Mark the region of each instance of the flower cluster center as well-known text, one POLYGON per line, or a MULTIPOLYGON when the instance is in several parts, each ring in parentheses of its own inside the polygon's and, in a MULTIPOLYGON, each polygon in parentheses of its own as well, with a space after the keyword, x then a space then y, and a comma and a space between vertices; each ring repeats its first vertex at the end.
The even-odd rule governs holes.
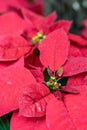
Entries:
POLYGON ((57 82, 57 81, 56 77, 52 76, 51 76, 49 80, 49 81, 46 82, 46 86, 47 85, 49 89, 54 90, 58 90, 61 86, 61 84, 57 82))
POLYGON ((39 32, 33 37, 32 38, 32 42, 34 45, 41 42, 46 36, 44 35, 40 32, 39 32))

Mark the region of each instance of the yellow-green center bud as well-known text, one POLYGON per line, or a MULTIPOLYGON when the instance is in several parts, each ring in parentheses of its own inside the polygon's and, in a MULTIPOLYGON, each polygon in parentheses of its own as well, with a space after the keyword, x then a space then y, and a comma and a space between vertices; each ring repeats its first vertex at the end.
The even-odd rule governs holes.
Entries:
POLYGON ((59 83, 58 84, 56 77, 51 76, 49 81, 45 83, 47 84, 46 85, 50 88, 48 89, 55 90, 60 89, 58 88, 62 85, 59 83))
POLYGON ((38 32, 33 38, 32 36, 32 41, 33 45, 37 45, 36 44, 41 42, 46 36, 44 35, 40 32, 38 32))

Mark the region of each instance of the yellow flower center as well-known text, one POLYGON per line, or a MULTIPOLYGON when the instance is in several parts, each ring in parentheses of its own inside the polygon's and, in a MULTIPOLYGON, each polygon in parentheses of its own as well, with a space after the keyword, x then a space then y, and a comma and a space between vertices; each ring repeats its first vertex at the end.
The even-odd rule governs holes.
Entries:
POLYGON ((40 32, 38 32, 33 38, 32 36, 32 41, 33 45, 37 45, 36 44, 41 42, 46 36, 44 35, 40 32))
POLYGON ((50 88, 48 89, 55 90, 56 90, 60 88, 61 86, 61 84, 57 82, 57 81, 56 77, 51 76, 49 81, 45 83, 47 84, 46 85, 50 88))

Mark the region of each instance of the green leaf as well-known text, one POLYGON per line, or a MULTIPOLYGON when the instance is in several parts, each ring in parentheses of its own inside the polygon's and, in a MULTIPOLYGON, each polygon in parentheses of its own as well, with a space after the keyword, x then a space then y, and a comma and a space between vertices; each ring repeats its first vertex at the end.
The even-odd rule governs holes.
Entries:
POLYGON ((62 84, 60 85, 62 86, 66 86, 68 79, 68 77, 64 77, 62 78, 57 82, 62 84))
POLYGON ((44 78, 45 82, 49 81, 50 77, 48 74, 47 69, 44 71, 44 78))
POLYGON ((10 130, 10 124, 11 112, 10 114, 0 117, 0 130, 10 130))

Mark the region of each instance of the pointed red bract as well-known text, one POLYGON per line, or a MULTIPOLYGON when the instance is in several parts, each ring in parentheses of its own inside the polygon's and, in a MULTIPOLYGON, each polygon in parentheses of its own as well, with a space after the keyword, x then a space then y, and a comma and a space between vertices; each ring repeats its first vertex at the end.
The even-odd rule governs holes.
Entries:
POLYGON ((48 88, 43 84, 41 84, 35 83, 37 84, 32 84, 30 85, 26 88, 25 89, 23 92, 23 94, 21 98, 20 97, 19 107, 19 111, 20 115, 23 115, 25 117, 40 117, 45 115, 46 111, 47 99, 49 98, 50 92, 48 88))
MULTIPOLYGON (((87 93, 86 91, 86 95, 81 94, 83 95, 80 94, 76 95, 68 95, 66 96, 64 101, 70 116, 72 119, 75 125, 78 130, 83 130, 81 129, 86 130, 87 128, 87 93)), ((78 90, 79 92, 79 89, 78 90)))
POLYGON ((0 61, 7 61, 16 60, 24 55, 29 52, 30 52, 31 48, 29 44, 23 37, 19 36, 10 36, 12 35, 8 36, 9 35, 5 36, 1 36, 0 39, 0 61))
POLYGON ((82 54, 79 48, 79 47, 74 45, 73 42, 71 42, 69 52, 69 57, 73 56, 74 57, 82 56, 82 54))
POLYGON ((68 33, 70 34, 68 35, 70 40, 74 42, 75 42, 75 44, 82 46, 87 46, 87 40, 86 40, 80 36, 78 35, 68 33))
POLYGON ((23 117, 18 115, 18 112, 14 112, 12 116, 10 126, 10 130, 25 130, 23 129, 28 130, 33 130, 35 125, 36 120, 34 117, 33 119, 29 118, 25 118, 23 117))
POLYGON ((0 13, 5 12, 7 8, 6 6, 7 4, 6 0, 4 3, 4 1, 0 1, 0 13))
POLYGON ((83 57, 70 57, 72 58, 68 58, 68 60, 64 66, 63 68, 64 72, 63 75, 66 76, 70 76, 78 74, 83 72, 87 72, 87 58, 83 57))
POLYGON ((4 14, 0 16, 0 35, 10 34, 13 35, 18 35, 22 34, 26 26, 25 22, 23 21, 21 17, 19 17, 16 13, 12 12, 10 12, 5 14, 4 14))
POLYGON ((45 117, 41 118, 26 118, 18 115, 18 112, 14 112, 12 116, 10 126, 10 130, 49 130, 46 124, 46 122, 45 117))
POLYGON ((85 46, 83 47, 79 47, 79 48, 81 52, 84 57, 87 57, 87 47, 85 46))
POLYGON ((66 60, 68 55, 69 43, 67 36, 67 35, 63 29, 59 29, 51 33, 39 44, 40 54, 40 59, 42 63, 45 67, 48 67, 49 65, 50 69, 52 69, 54 71, 56 71, 60 66, 64 64, 66 60))
POLYGON ((77 86, 82 85, 87 85, 87 71, 86 73, 82 73, 77 75, 75 75, 71 77, 69 77, 67 84, 69 86, 75 86, 79 85, 77 86))
POLYGON ((56 12, 53 12, 45 18, 45 23, 49 25, 50 23, 50 25, 55 22, 55 21, 57 17, 57 16, 56 12))
POLYGON ((87 78, 86 73, 85 74, 77 76, 76 75, 76 81, 74 81, 75 79, 71 78, 71 82, 68 82, 68 86, 72 86, 78 90, 79 92, 79 94, 77 95, 73 95, 69 94, 71 95, 66 95, 64 99, 65 104, 70 115, 70 116, 72 119, 77 129, 78 128, 80 130, 85 129, 83 130, 87 129, 87 83, 86 86, 84 81, 80 81, 83 80, 87 78), (81 84, 83 85, 80 85, 81 84))
POLYGON ((44 80, 44 76, 43 73, 42 73, 40 68, 36 68, 38 69, 30 69, 30 70, 35 78, 37 82, 40 82, 38 83, 42 82, 43 84, 44 80))
POLYGON ((36 49, 35 49, 32 54, 29 55, 25 57, 25 66, 29 68, 30 65, 37 67, 38 67, 42 68, 43 66, 41 62, 38 54, 38 50, 36 49))
POLYGON ((60 20, 56 22, 49 27, 49 30, 52 31, 59 28, 63 28, 66 32, 68 32, 71 26, 72 22, 73 21, 64 20, 60 20))
POLYGON ((55 97, 48 103, 47 107, 46 118, 47 125, 49 129, 50 130, 65 130, 66 126, 67 128, 67 130, 75 130, 75 126, 71 118, 70 117, 69 113, 68 113, 67 109, 64 104, 61 100, 57 100, 55 97))
POLYGON ((38 30, 42 29, 41 28, 42 22, 43 24, 44 17, 33 12, 24 8, 22 8, 22 12, 24 17, 26 21, 30 22, 31 20, 33 29, 34 27, 38 30))
POLYGON ((0 72, 0 78, 1 76, 0 81, 0 116, 1 116, 12 111, 13 110, 18 109, 19 105, 19 98, 21 95, 23 91, 24 87, 25 87, 30 84, 36 82, 35 78, 33 76, 30 71, 23 67, 22 63, 23 64, 24 63, 17 61, 20 63, 15 62, 17 63, 13 64, 6 68, 1 71, 0 72))

